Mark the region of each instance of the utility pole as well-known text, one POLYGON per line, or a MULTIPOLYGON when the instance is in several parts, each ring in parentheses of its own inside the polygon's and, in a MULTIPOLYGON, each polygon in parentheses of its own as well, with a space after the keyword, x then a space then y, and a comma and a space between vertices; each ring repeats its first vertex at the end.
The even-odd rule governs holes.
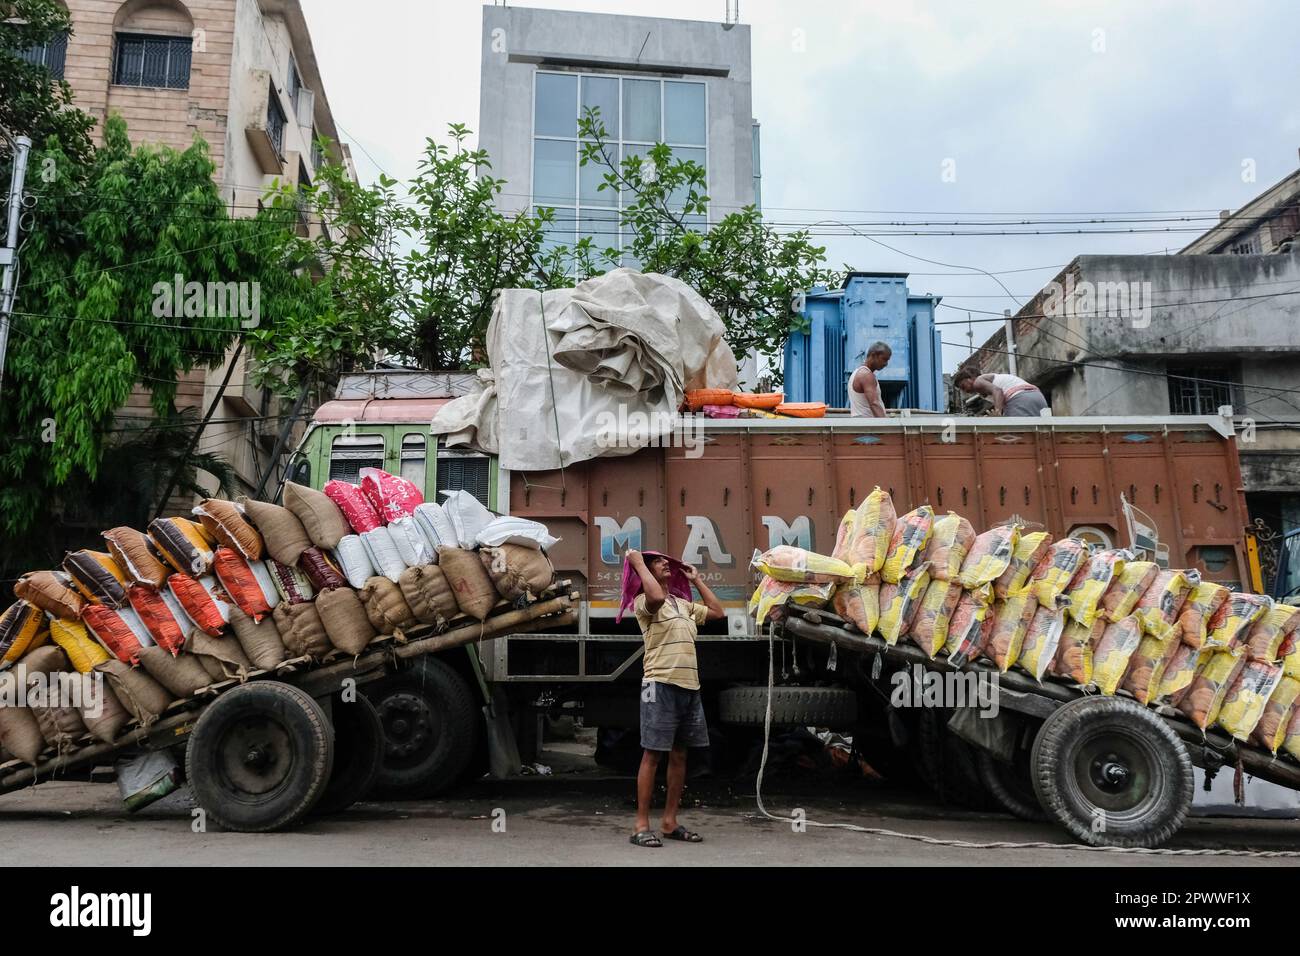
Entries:
POLYGON ((0 268, 4 269, 0 283, 0 385, 2 385, 10 323, 17 284, 19 224, 23 205, 25 179, 29 152, 32 144, 30 138, 25 136, 12 137, 0 127, 0 133, 13 146, 13 166, 6 210, 7 225, 4 246, 0 248, 0 268))

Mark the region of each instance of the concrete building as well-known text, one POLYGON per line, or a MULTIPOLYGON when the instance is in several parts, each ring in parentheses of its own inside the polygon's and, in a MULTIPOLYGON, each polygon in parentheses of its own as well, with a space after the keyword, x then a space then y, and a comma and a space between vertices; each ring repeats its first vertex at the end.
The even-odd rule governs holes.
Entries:
MULTIPOLYGON (((1278 532, 1300 526, 1300 251, 1267 255, 1079 256, 1011 319, 1018 374, 1042 388, 1055 415, 1154 416, 1186 414, 1213 415, 1229 405, 1237 427, 1244 483, 1251 515, 1278 532)), ((970 360, 984 371, 1009 371, 1009 349, 1005 329, 992 336, 970 360)))
MULTIPOLYGON (((28 54, 71 85, 77 106, 100 120, 95 135, 102 138, 103 121, 112 112, 125 118, 132 141, 185 149, 197 133, 207 141, 216 168, 214 177, 233 216, 254 216, 265 191, 276 182, 295 184, 309 182, 327 158, 351 168, 351 157, 335 126, 299 0, 61 0, 71 15, 72 35, 28 54), (328 141, 328 157, 318 145, 318 137, 328 141)), ((243 359, 198 447, 216 452, 232 464, 249 492, 255 484, 280 427, 281 403, 266 390, 253 386, 243 359)), ((178 409, 193 405, 201 416, 215 397, 226 368, 193 372, 180 383, 176 400, 178 409)), ((123 414, 150 415, 148 394, 142 389, 133 398, 123 414)), ((303 220, 304 235, 321 227, 303 220)))

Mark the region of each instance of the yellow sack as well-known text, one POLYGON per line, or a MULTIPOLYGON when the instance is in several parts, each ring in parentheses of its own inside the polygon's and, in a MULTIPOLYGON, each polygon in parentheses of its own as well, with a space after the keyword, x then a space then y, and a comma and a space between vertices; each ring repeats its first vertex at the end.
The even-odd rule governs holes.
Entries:
POLYGON ((1192 570, 1180 570, 1162 569, 1156 574, 1153 581, 1140 596, 1135 608, 1144 631, 1154 636, 1167 637, 1176 630, 1176 623, 1188 598, 1200 580, 1199 572, 1192 570))
POLYGON ((753 567, 778 581, 799 584, 823 584, 841 581, 852 583, 860 582, 862 578, 850 565, 841 560, 789 545, 780 545, 757 556, 752 563, 753 567))
POLYGON ((1007 672, 1018 660, 1022 649, 1024 638, 1037 607, 1036 600, 1027 590, 1022 590, 995 605, 993 629, 985 651, 1003 673, 1007 672))
POLYGON ((1063 633, 1066 619, 1064 611, 1045 606, 1038 606, 1025 633, 1017 664, 1040 682, 1055 660, 1063 633))
POLYGON ((1114 622, 1124 618, 1131 614, 1145 591, 1151 586, 1160 570, 1157 564, 1147 561, 1128 561, 1114 579, 1099 603, 1099 608, 1108 621, 1114 622))
POLYGON ((750 599, 748 606, 749 613, 754 616, 758 624, 762 625, 775 609, 782 607, 788 600, 791 592, 796 588, 796 584, 778 581, 765 574, 750 599))
POLYGON ((910 570, 898 584, 882 584, 880 594, 881 615, 878 627, 881 637, 890 645, 894 645, 907 630, 919 609, 923 597, 930 583, 928 566, 922 564, 910 570))
POLYGON ((882 580, 888 584, 898 584, 917 560, 928 542, 933 530, 934 512, 930 506, 923 505, 898 519, 894 527, 887 555, 881 569, 882 580))
POLYGON ((1248 740, 1260 721, 1268 702, 1278 685, 1283 675, 1280 667, 1260 661, 1248 661, 1225 697, 1218 716, 1218 724, 1235 738, 1242 741, 1248 740))
POLYGON ((959 584, 943 580, 936 580, 932 579, 922 598, 920 608, 912 622, 907 636, 932 659, 944 648, 948 637, 949 622, 963 591, 959 584))
POLYGON ((1032 573, 1045 556, 1051 544, 1052 538, 1046 531, 1021 534, 1018 538, 1007 567, 995 581, 994 588, 995 597, 1003 599, 1023 589, 1029 580, 1032 573))
POLYGON ((896 511, 890 495, 877 486, 855 509, 856 521, 844 555, 835 555, 854 567, 860 566, 863 578, 880 571, 886 559, 897 522, 896 511))
POLYGON ((44 612, 26 600, 19 600, 8 608, 0 618, 0 663, 8 664, 16 661, 30 650, 40 646, 48 635, 45 626, 46 617, 44 612))
POLYGON ((1208 623, 1208 634, 1205 642, 1206 646, 1221 648, 1236 648, 1249 632, 1251 626, 1273 606, 1273 600, 1267 596, 1241 592, 1230 592, 1208 623))
POLYGON ((1071 582, 1086 565, 1089 553, 1087 545, 1074 538, 1068 537, 1052 544, 1030 576, 1029 585, 1033 590, 1040 606, 1057 607, 1071 582))
POLYGON ((973 544, 962 565, 959 577, 961 585, 969 590, 995 582, 1008 567, 1019 540, 1019 527, 1014 525, 999 525, 977 535, 973 544))
POLYGON ((1091 685, 1094 679, 1094 648, 1104 632, 1105 622, 1099 619, 1089 628, 1070 618, 1067 613, 1053 668, 1053 673, 1081 685, 1091 685))
POLYGON ((1209 632, 1208 625, 1214 615, 1230 595, 1229 589, 1213 582, 1202 581, 1193 588, 1177 619, 1177 626, 1183 643, 1194 648, 1199 648, 1206 644, 1209 632))
POLYGON ((1121 684, 1122 688, 1129 691, 1142 704, 1149 705, 1159 699, 1164 673, 1174 654, 1180 645, 1176 634, 1170 633, 1162 637, 1145 633, 1130 660, 1127 672, 1121 684))
POLYGON ((836 543, 832 551, 831 556, 846 563, 852 564, 847 557, 848 550, 855 537, 858 524, 858 512, 851 508, 842 518, 837 531, 836 543))
POLYGON ((1204 730, 1217 721, 1224 699, 1247 661, 1244 653, 1237 649, 1221 650, 1216 649, 1204 655, 1203 660, 1184 695, 1176 705, 1178 709, 1188 716, 1197 727, 1204 730))
POLYGON ((1140 645, 1142 634, 1140 624, 1134 615, 1130 615, 1106 626, 1093 651, 1094 665, 1093 682, 1104 696, 1114 695, 1125 675, 1131 658, 1140 645))
POLYGON ((1131 552, 1120 549, 1107 549, 1091 555, 1085 571, 1071 583, 1067 596, 1070 616, 1079 623, 1090 628, 1097 618, 1099 603, 1115 577, 1121 573, 1126 562, 1134 557, 1131 552))
POLYGON ((1158 698, 1169 698, 1170 703, 1176 708, 1185 695, 1200 667, 1207 662, 1212 649, 1203 650, 1180 643, 1173 652, 1165 668, 1157 694, 1158 698))
POLYGON ((1263 714, 1252 735, 1252 740, 1275 755, 1285 741, 1297 700, 1300 695, 1300 682, 1288 676, 1283 676, 1267 702, 1263 714))
POLYGON ((840 617, 856 626, 859 631, 865 635, 870 635, 875 631, 879 623, 880 614, 879 597, 879 584, 874 581, 870 583, 837 586, 832 597, 833 608, 840 617))
POLYGON ((1300 608, 1278 603, 1261 615, 1248 631, 1244 640, 1247 655, 1251 660, 1274 663, 1282 659, 1284 643, 1295 644, 1290 639, 1300 624, 1300 608))
POLYGON ((811 608, 824 608, 828 605, 836 585, 832 583, 826 584, 808 584, 796 585, 789 595, 788 603, 811 608))
POLYGON ((976 538, 973 528, 968 520, 957 514, 951 512, 935 519, 932 531, 921 560, 929 564, 932 581, 958 581, 962 565, 976 538))
POLYGON ((96 665, 112 659, 104 647, 89 636, 85 627, 80 621, 55 618, 50 621, 50 632, 53 642, 63 649, 75 670, 80 673, 90 673, 96 665))
POLYGON ((949 663, 956 667, 962 667, 982 654, 992 631, 993 619, 991 608, 991 585, 972 591, 963 590, 949 621, 947 638, 945 642, 949 663))

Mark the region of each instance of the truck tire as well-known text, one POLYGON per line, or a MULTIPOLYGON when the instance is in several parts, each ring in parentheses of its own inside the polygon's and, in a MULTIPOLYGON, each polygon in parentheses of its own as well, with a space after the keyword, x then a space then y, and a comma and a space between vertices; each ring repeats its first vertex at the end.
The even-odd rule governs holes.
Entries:
POLYGON ((983 812, 998 809, 998 804, 980 777, 978 766, 978 749, 948 729, 947 724, 953 713, 948 709, 922 708, 916 727, 916 742, 912 749, 914 769, 923 782, 947 805, 983 812))
POLYGON ((409 668, 383 681, 379 687, 368 693, 379 714, 385 737, 384 756, 376 788, 377 793, 396 798, 414 798, 437 795, 455 786, 466 769, 473 754, 476 722, 481 717, 469 685, 446 663, 430 657, 416 658, 409 668))
POLYGON ((209 818, 224 829, 242 832, 268 832, 291 826, 307 814, 325 791, 333 765, 333 732, 322 708, 312 697, 295 687, 277 681, 261 681, 236 687, 218 696, 201 714, 188 743, 185 769, 197 803, 209 818))
POLYGON ((1147 848, 1162 845, 1182 827, 1193 797, 1193 773, 1191 759, 1181 739, 1162 719, 1134 701, 1116 697, 1087 697, 1062 706, 1045 721, 1035 740, 1031 754, 1034 790, 1044 810, 1079 840, 1090 845, 1147 848))
POLYGON ((1030 772, 1030 755, 1028 750, 1022 749, 1017 751, 1015 762, 1010 763, 1000 760, 988 751, 981 750, 976 757, 979 776, 986 790, 1001 807, 1014 816, 1029 822, 1046 822, 1048 818, 1034 793, 1032 776, 1030 772))
MULTIPOLYGON (((824 727, 841 729, 851 727, 858 720, 858 701, 856 692, 849 688, 831 687, 773 687, 772 692, 772 727, 824 727)), ((719 718, 722 723, 743 726, 764 726, 768 695, 766 686, 739 686, 723 689, 719 696, 719 718)))
POLYGON ((333 699, 330 714, 335 744, 333 769, 323 794, 312 811, 312 815, 326 815, 341 812, 369 795, 378 780, 384 757, 384 732, 378 713, 372 703, 362 694, 349 701, 343 701, 340 694, 333 699))

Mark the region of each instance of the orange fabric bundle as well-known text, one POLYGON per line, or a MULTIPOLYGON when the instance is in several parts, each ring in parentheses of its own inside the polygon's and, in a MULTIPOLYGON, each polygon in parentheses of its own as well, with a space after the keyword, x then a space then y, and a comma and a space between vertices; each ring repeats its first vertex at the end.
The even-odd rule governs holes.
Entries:
POLYGON ((168 587, 185 612, 199 629, 213 637, 220 636, 229 616, 229 605, 215 593, 215 583, 208 579, 212 587, 205 585, 204 581, 181 574, 173 574, 168 579, 168 587))
POLYGON ((783 403, 775 407, 775 414, 791 417, 802 418, 820 418, 825 417, 827 407, 825 403, 783 403))
POLYGON ((691 411, 700 411, 704 405, 733 405, 733 393, 727 389, 709 389, 691 389, 686 391, 686 402, 691 411))
POLYGON ((173 657, 180 653, 188 636, 187 627, 191 624, 182 609, 167 600, 171 596, 163 592, 157 592, 143 585, 135 584, 128 591, 131 606, 158 646, 165 648, 173 657))
POLYGON ((272 609, 249 564, 238 551, 222 546, 216 551, 213 568, 218 580, 235 605, 256 623, 266 616, 272 609))
POLYGON ((733 393, 733 401, 735 405, 744 408, 771 410, 776 408, 784 402, 784 393, 740 393, 733 393))

